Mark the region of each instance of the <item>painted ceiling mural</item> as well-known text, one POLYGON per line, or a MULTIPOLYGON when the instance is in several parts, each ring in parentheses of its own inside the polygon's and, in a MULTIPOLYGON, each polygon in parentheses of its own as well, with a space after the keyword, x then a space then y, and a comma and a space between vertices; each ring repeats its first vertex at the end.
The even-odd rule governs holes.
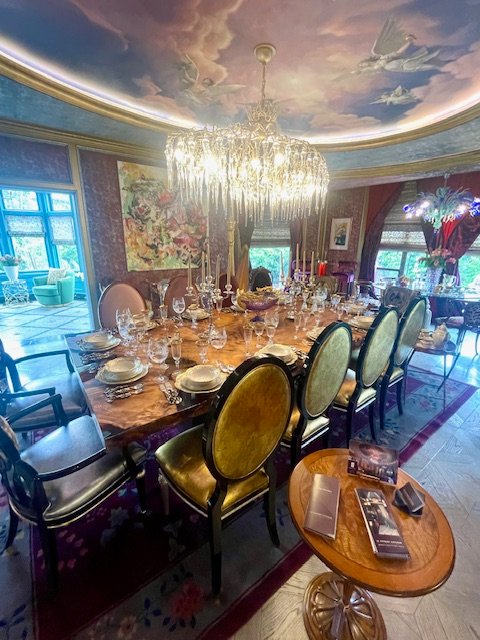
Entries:
POLYGON ((245 107, 260 99, 261 69, 253 54, 253 47, 260 42, 272 42, 278 52, 267 69, 267 96, 278 101, 280 125, 285 132, 317 142, 354 141, 399 133, 437 122, 480 102, 480 0, 365 0, 355 3, 347 0, 95 0, 0 0, 0 53, 81 90, 167 122, 184 126, 224 125, 245 118, 245 107))

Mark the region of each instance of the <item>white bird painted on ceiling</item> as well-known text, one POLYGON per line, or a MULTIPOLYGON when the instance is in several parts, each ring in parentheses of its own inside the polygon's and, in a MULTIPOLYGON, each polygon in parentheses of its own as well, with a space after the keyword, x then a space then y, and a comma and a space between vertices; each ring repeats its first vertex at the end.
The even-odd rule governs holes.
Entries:
POLYGON ((410 53, 406 52, 417 38, 399 27, 395 18, 389 17, 385 22, 380 33, 371 50, 371 56, 361 61, 354 73, 369 73, 383 70, 397 72, 414 72, 432 70, 437 70, 444 62, 437 58, 440 48, 430 52, 426 47, 414 48, 410 53))
POLYGON ((413 94, 411 90, 398 85, 394 90, 389 92, 385 92, 376 99, 369 104, 377 104, 381 103, 389 105, 396 105, 413 103, 418 101, 418 98, 413 94))

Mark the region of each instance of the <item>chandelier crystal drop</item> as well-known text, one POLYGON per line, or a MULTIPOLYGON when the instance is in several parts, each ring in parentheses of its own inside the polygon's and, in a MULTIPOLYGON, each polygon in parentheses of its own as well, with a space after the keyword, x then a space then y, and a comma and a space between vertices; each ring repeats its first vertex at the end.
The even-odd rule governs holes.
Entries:
POLYGON ((266 66, 276 52, 272 44, 263 44, 255 46, 255 55, 263 67, 262 78, 261 101, 248 109, 248 121, 228 127, 188 131, 167 137, 166 152, 169 184, 175 185, 182 200, 195 202, 214 207, 216 212, 222 207, 227 217, 237 219, 243 213, 257 221, 262 221, 265 215, 274 220, 290 220, 297 217, 304 217, 321 210, 325 202, 329 177, 325 159, 318 150, 307 142, 289 137, 280 132, 277 122, 278 109, 274 101, 265 97, 265 74, 266 66))
POLYGON ((449 176, 446 173, 444 186, 437 189, 435 193, 418 193, 416 201, 410 204, 406 204, 403 208, 407 218, 417 217, 421 217, 426 221, 431 223, 435 230, 441 229, 443 222, 455 220, 469 213, 472 216, 480 215, 480 198, 473 195, 468 189, 460 188, 455 191, 445 185, 449 176))

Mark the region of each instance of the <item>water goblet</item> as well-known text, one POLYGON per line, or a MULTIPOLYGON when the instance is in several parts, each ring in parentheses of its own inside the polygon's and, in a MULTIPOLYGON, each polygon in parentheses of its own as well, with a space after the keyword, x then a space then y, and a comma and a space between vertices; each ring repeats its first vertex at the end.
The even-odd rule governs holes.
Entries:
POLYGON ((166 321, 168 317, 168 308, 167 306, 163 304, 159 306, 160 324, 163 326, 165 326, 166 321))
POLYGON ((302 324, 304 319, 303 317, 304 315, 302 311, 301 310, 296 312, 294 319, 295 328, 295 332, 294 339, 297 340, 298 338, 298 332, 302 324))
MULTIPOLYGON (((210 341, 211 346, 217 350, 221 350, 225 345, 227 341, 227 334, 225 328, 219 329, 214 329, 211 334, 210 341)), ((216 364, 219 368, 223 368, 222 362, 221 364, 217 359, 216 364)))
POLYGON ((208 360, 207 361, 208 344, 209 344, 207 339, 203 338, 199 338, 196 343, 201 362, 205 364, 208 360))
POLYGON ((274 324, 272 324, 268 323, 267 325, 266 323, 266 333, 269 339, 268 344, 273 344, 273 338, 275 334, 276 328, 274 324))
POLYGON ((177 324, 180 326, 184 326, 181 318, 181 314, 185 311, 186 306, 184 296, 174 297, 173 296, 172 307, 177 316, 177 324))
POLYGON ((253 328, 256 335, 256 346, 257 350, 261 346, 260 342, 260 338, 262 335, 264 331, 264 327, 265 327, 264 323, 260 321, 255 321, 253 324, 253 328))
POLYGON ((253 326, 249 323, 245 324, 243 328, 243 332, 244 340, 246 348, 245 356, 248 357, 251 355, 250 352, 250 345, 252 341, 253 335, 253 326))
POLYGON ((126 349, 126 355, 133 355, 134 353, 131 348, 135 339, 135 325, 131 317, 126 316, 124 317, 120 317, 117 321, 117 326, 119 334, 126 349))
POLYGON ((119 321, 130 319, 131 319, 132 315, 130 309, 128 308, 124 308, 126 309, 117 309, 116 312, 116 320, 118 326, 119 321))
MULTIPOLYGON (((147 353, 148 358, 153 364, 158 365, 161 372, 165 372, 169 366, 165 364, 169 352, 168 343, 166 339, 150 338, 148 342, 147 353)), ((158 383, 166 381, 166 377, 161 373, 156 379, 158 383)))
POLYGON ((175 368, 176 370, 171 374, 174 379, 180 372, 180 368, 179 370, 180 365, 182 349, 181 344, 182 346, 182 339, 173 339, 170 344, 171 354, 173 359, 175 363, 175 368))

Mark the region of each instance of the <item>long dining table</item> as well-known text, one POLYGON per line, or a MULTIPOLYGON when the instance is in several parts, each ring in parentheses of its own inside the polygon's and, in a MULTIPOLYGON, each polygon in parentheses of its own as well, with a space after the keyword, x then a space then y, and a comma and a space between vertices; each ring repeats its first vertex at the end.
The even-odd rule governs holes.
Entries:
MULTIPOLYGON (((207 414, 216 392, 189 393, 180 390, 181 404, 169 404, 164 393, 160 388, 158 378, 161 373, 159 366, 151 363, 147 375, 142 379, 143 391, 137 395, 108 402, 104 392, 107 386, 96 378, 95 367, 82 362, 81 336, 72 336, 66 339, 72 359, 80 377, 90 410, 97 418, 106 435, 126 442, 149 436, 154 432, 163 430, 197 416, 207 414)), ((216 329, 226 328, 227 344, 219 351, 210 346, 207 355, 210 363, 220 361, 224 367, 237 368, 248 356, 243 334, 244 323, 255 321, 255 315, 264 318, 265 312, 251 312, 245 313, 224 310, 213 313, 213 324, 216 329)), ((199 321, 196 329, 188 319, 179 327, 169 320, 165 326, 158 325, 149 331, 136 356, 147 362, 146 350, 148 339, 171 334, 178 329, 182 342, 182 353, 180 369, 184 370, 201 363, 196 343, 200 335, 208 329, 208 320, 199 321)), ((289 346, 299 354, 298 360, 291 368, 294 376, 299 374, 304 363, 303 354, 307 354, 313 342, 307 337, 307 333, 315 329, 315 319, 310 315, 306 328, 300 327, 296 340, 294 321, 288 318, 286 309, 279 306, 279 322, 273 342, 289 346)), ((320 326, 326 326, 337 319, 333 310, 326 310, 321 316, 320 326)), ((353 329, 353 344, 358 347, 366 333, 353 329)), ((125 354, 125 348, 121 344, 108 352, 108 356, 117 357, 125 354)), ((170 378, 175 369, 175 365, 170 355, 166 362, 169 366, 164 375, 170 378)), ((257 352, 255 332, 248 350, 252 356, 257 352)), ((269 340, 264 334, 260 338, 260 345, 265 346, 269 340)))

